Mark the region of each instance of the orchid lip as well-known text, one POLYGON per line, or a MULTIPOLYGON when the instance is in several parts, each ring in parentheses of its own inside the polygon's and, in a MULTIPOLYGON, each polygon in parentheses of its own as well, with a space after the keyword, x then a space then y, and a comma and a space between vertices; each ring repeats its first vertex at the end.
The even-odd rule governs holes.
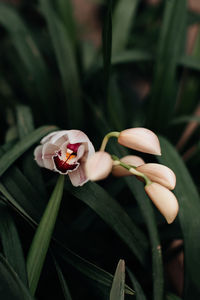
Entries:
POLYGON ((76 161, 77 153, 78 149, 81 144, 82 143, 78 143, 74 144, 68 144, 66 148, 67 151, 64 153, 63 154, 61 149, 58 151, 56 153, 53 157, 55 168, 58 172, 62 174, 66 174, 75 170, 79 167, 80 163, 76 161))

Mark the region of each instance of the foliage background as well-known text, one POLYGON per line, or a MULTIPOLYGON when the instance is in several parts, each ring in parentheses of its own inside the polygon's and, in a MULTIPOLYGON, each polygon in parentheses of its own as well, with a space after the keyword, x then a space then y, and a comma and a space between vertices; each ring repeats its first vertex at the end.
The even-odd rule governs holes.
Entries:
MULTIPOLYGON (((127 291, 136 290, 135 295, 126 295, 125 299, 187 299, 198 299, 200 292, 199 280, 200 276, 200 222, 199 175, 199 99, 200 43, 198 28, 200 18, 198 10, 192 10, 187 1, 164 0, 155 5, 149 5, 146 1, 132 0, 98 1, 98 7, 93 10, 91 20, 82 23, 74 17, 74 8, 69 0, 34 0, 8 3, 0 2, 0 142, 0 192, 0 236, 1 240, 0 273, 0 288, 2 299, 33 299, 29 292, 25 262, 35 229, 43 213, 56 181, 57 175, 37 167, 33 159, 33 149, 44 135, 58 128, 67 129, 76 128, 86 132, 97 150, 104 135, 109 131, 138 126, 147 127, 160 134, 162 156, 158 158, 145 154, 143 158, 148 161, 158 161, 172 168, 178 177, 175 192, 180 204, 180 214, 172 225, 167 224, 144 193, 143 185, 133 178, 119 179, 110 177, 103 182, 86 184, 81 188, 73 188, 67 178, 62 204, 53 237, 36 294, 37 299, 73 299, 108 299, 114 272, 119 259, 124 258, 127 268, 126 277, 127 291), (184 241, 174 250, 170 244, 178 239, 184 241), (195 33, 193 44, 187 35, 192 29, 195 33), (178 261, 184 250, 184 270, 178 261), (174 273, 178 283, 173 282, 174 273), (184 275, 184 284, 180 283, 184 275), (100 34, 102 28, 102 45, 100 34)), ((111 140, 108 149, 114 154, 122 156, 128 152, 111 140)))

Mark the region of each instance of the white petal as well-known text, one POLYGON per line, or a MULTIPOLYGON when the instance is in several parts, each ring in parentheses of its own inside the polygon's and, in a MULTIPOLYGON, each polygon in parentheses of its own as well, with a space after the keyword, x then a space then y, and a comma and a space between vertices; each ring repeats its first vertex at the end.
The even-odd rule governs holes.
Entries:
POLYGON ((41 140, 41 144, 43 144, 49 141, 50 141, 51 138, 59 132, 60 131, 55 131, 50 133, 41 140))
POLYGON ((68 173, 70 179, 73 186, 81 186, 87 182, 88 180, 88 178, 87 178, 85 173, 84 166, 82 163, 75 171, 72 171, 68 173))
POLYGON ((55 155, 55 152, 59 150, 59 149, 60 148, 55 145, 49 143, 45 143, 47 144, 44 144, 42 151, 42 156, 45 168, 52 170, 54 169, 53 155, 55 155))
POLYGON ((44 163, 42 157, 42 151, 43 145, 40 145, 36 147, 34 151, 34 156, 37 163, 40 167, 44 167, 44 163))

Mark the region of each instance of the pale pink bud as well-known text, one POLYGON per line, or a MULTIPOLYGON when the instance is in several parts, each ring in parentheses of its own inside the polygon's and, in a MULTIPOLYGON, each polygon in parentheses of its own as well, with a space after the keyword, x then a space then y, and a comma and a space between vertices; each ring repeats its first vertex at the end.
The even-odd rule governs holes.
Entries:
POLYGON ((36 147, 34 154, 35 159, 38 165, 45 168, 49 169, 64 175, 68 174, 71 181, 74 186, 81 186, 88 181, 85 172, 85 162, 95 151, 93 146, 86 134, 79 130, 63 130, 50 133, 41 140, 41 145, 36 147))
POLYGON ((148 153, 150 154, 161 155, 161 153, 160 144, 157 136, 152 131, 145 128, 130 128, 132 129, 128 129, 121 131, 118 138, 118 142, 122 145, 135 150, 142 152, 148 153))
POLYGON ((174 173, 171 169, 166 166, 160 164, 152 163, 147 163, 149 164, 144 164, 138 167, 137 166, 137 171, 141 172, 147 176, 151 181, 156 182, 166 187, 171 190, 175 188, 176 182, 176 177, 174 173))
POLYGON ((173 222, 176 217, 178 213, 179 207, 178 202, 175 196, 170 190, 163 186, 157 183, 154 182, 150 184, 146 186, 145 185, 145 190, 148 195, 154 204, 165 218, 169 224, 173 222))
POLYGON ((85 168, 87 177, 92 181, 102 180, 108 176, 112 169, 113 161, 111 157, 108 153, 103 151, 100 151, 95 153, 87 160, 85 168))
MULTIPOLYGON (((137 167, 145 163, 143 159, 137 156, 132 155, 128 155, 120 159, 120 161, 128 165, 132 166, 137 167)), ((123 167, 119 165, 114 165, 112 170, 112 174, 117 177, 127 176, 132 175, 128 170, 123 167)))

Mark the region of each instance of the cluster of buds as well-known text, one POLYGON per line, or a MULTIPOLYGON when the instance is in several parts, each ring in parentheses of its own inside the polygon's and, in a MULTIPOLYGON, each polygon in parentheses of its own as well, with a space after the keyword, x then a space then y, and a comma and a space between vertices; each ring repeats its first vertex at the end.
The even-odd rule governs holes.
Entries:
POLYGON ((93 181, 101 180, 107 177, 111 173, 115 176, 120 177, 133 175, 145 182, 145 191, 154 204, 167 221, 168 223, 172 223, 176 217, 179 209, 178 201, 175 196, 171 191, 175 188, 176 182, 176 177, 173 171, 166 166, 154 163, 145 163, 143 159, 137 156, 132 155, 126 156, 120 159, 114 155, 111 156, 109 153, 105 152, 106 145, 110 137, 117 137, 118 143, 126 147, 142 152, 157 155, 161 155, 160 143, 157 136, 151 131, 145 128, 131 128, 133 129, 128 129, 121 132, 112 132, 106 135, 102 143, 100 150, 89 157, 85 165, 87 178, 93 181))

